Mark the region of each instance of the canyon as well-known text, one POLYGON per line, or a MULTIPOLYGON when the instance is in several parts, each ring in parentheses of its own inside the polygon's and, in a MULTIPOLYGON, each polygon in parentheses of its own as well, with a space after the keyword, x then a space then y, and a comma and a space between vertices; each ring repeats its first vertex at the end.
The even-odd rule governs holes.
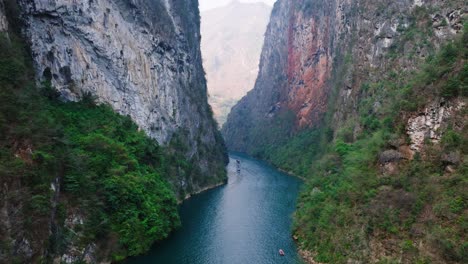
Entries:
MULTIPOLYGON (((335 85, 343 85, 337 90, 340 107, 335 111, 336 128, 347 121, 349 116, 355 114, 355 106, 363 79, 374 80, 378 78, 379 74, 395 66, 388 62, 388 55, 404 37, 404 31, 410 29, 410 23, 415 23, 411 11, 426 8, 442 9, 438 13, 430 14, 434 31, 427 41, 437 47, 454 36, 462 30, 462 22, 465 12, 461 3, 450 8, 438 2, 415 2, 408 0, 390 4, 362 1, 333 1, 328 3, 303 1, 278 1, 273 11, 266 35, 261 57, 260 69, 255 88, 234 107, 223 130, 228 145, 231 149, 252 153, 252 147, 277 140, 272 134, 265 131, 277 125, 281 126, 279 138, 319 125, 328 109, 327 104, 335 85), (394 18, 391 14, 401 13, 402 17, 394 18), (346 69, 341 69, 345 63, 352 64, 346 69), (448 21, 441 27, 441 21, 448 21), (336 84, 338 77, 342 84, 336 84), (274 121, 282 118, 281 122, 274 121)), ((416 58, 401 58, 398 62, 398 67, 407 70, 414 70, 419 62, 429 54, 429 47, 408 43, 404 51, 418 54, 416 58)))
MULTIPOLYGON (((198 0, 111 0, 107 1, 37 0, 0 0, 0 263, 111 263, 148 252, 154 244, 168 238, 182 224, 178 204, 195 194, 227 183, 227 149, 253 156, 304 180, 293 214, 299 181, 243 154, 231 154, 237 165, 229 165, 231 183, 198 197, 232 197, 228 199, 208 199, 207 208, 243 200, 253 210, 249 214, 257 223, 282 221, 280 230, 287 230, 292 219, 292 234, 281 232, 281 238, 288 251, 298 251, 306 263, 464 263, 468 262, 466 222, 468 218, 467 194, 468 156, 468 64, 468 8, 464 0, 278 0, 273 7, 267 27, 268 8, 261 4, 246 5, 234 0, 228 7, 206 11, 207 27, 201 27, 198 0), (275 195, 275 187, 287 201, 268 203, 281 217, 262 211, 265 197, 275 195), (246 195, 229 195, 247 189, 246 195), (259 34, 266 25, 264 42, 259 34), (257 72, 258 54, 262 42, 262 48, 257 72), (203 66, 207 69, 209 92, 203 66), (223 127, 219 132, 215 116, 223 127)), ((272 232, 265 229, 263 240, 274 243, 260 250, 274 262, 278 239, 271 239, 272 232)), ((218 228, 235 219, 219 214, 218 228)), ((214 261, 224 256, 218 251, 211 256, 214 261)), ((200 217, 199 207, 187 210, 200 217)), ((206 238, 219 247, 215 235, 206 238)), ((283 259, 294 262, 297 256, 291 255, 283 259)), ((196 199, 181 206, 197 204, 196 199)), ((235 256, 235 246, 228 249, 235 256)))

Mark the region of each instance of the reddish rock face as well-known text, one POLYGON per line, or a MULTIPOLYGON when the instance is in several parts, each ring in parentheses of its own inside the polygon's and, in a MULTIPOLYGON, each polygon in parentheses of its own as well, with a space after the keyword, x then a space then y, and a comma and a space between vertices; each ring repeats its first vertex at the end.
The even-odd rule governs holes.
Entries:
POLYGON ((329 47, 330 40, 329 27, 329 17, 322 17, 319 22, 315 17, 309 18, 305 18, 302 13, 292 15, 288 35, 288 63, 287 67, 288 87, 286 87, 287 93, 287 108, 293 111, 296 116, 296 127, 301 128, 312 126, 317 121, 326 110, 327 92, 326 82, 331 75, 332 65, 332 60, 329 47))
POLYGON ((265 37, 265 42, 262 53, 259 74, 254 89, 233 108, 227 122, 222 129, 228 145, 231 149, 247 152, 258 146, 268 146, 307 128, 317 126, 326 112, 328 97, 331 87, 328 83, 332 76, 333 62, 334 39, 337 31, 341 24, 338 8, 342 0, 326 1, 285 0, 276 2, 265 37))
MULTIPOLYGON (((363 95, 361 89, 364 83, 378 82, 393 68, 396 72, 416 70, 418 61, 423 60, 430 54, 431 46, 438 47, 448 38, 461 30, 463 17, 467 14, 463 0, 445 1, 428 0, 422 1, 406 0, 278 0, 274 6, 265 38, 256 85, 232 110, 222 130, 229 149, 254 154, 267 152, 271 146, 280 145, 304 129, 320 127, 326 112, 330 113, 332 131, 360 115, 357 105, 363 95), (408 40, 408 35, 411 30, 415 16, 422 11, 429 12, 420 22, 427 32, 423 34, 425 44, 417 45, 408 40), (392 59, 395 54, 405 54, 392 59), (335 96, 330 102, 332 90, 335 96), (327 109, 329 105, 333 105, 334 109, 327 109)), ((356 124, 354 131, 358 132, 362 129, 356 124)))

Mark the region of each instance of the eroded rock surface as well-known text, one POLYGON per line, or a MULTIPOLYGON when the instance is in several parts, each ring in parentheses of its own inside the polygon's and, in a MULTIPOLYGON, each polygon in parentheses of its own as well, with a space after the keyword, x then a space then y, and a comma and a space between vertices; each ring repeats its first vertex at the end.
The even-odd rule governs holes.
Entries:
POLYGON ((424 145, 424 144, 427 139, 433 143, 439 143, 443 133, 446 129, 447 124, 446 121, 452 116, 454 112, 462 109, 465 105, 465 103, 461 101, 450 102, 438 101, 430 104, 417 116, 410 118, 407 125, 407 133, 411 140, 410 148, 414 151, 420 151, 424 145))

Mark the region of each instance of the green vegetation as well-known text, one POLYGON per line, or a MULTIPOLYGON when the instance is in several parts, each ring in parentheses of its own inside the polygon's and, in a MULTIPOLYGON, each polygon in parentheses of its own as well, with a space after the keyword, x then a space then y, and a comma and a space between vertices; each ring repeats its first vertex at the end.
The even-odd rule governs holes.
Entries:
MULTIPOLYGON (((0 36, 0 185, 21 195, 5 195, 6 203, 16 204, 19 209, 15 224, 26 232, 26 238, 32 241, 50 241, 43 244, 44 249, 32 248, 37 251, 47 249, 49 257, 62 253, 69 243, 82 246, 97 242, 97 247, 103 247, 112 251, 114 260, 143 253, 155 242, 166 237, 179 223, 176 198, 163 174, 171 170, 173 158, 153 140, 147 137, 129 118, 115 114, 109 106, 95 104, 91 96, 85 95, 80 102, 68 103, 59 101, 57 92, 45 82, 40 89, 36 88, 30 60, 22 41, 13 34, 0 36), (85 220, 71 229, 66 226, 70 217, 81 217, 85 220), (52 221, 52 234, 49 238, 49 221, 52 221), (50 187, 55 182, 55 188, 50 187)), ((8 237, 1 237, 1 250, 6 253, 10 250, 8 237)), ((178 156, 178 163, 187 162, 178 156)))
MULTIPOLYGON (((395 148, 395 142, 408 141, 405 130, 408 114, 421 109, 435 98, 445 98, 446 101, 468 95, 468 67, 467 26, 465 32, 461 38, 444 46, 434 55, 429 57, 418 72, 391 71, 377 82, 362 84, 360 97, 357 109, 358 115, 348 119, 337 131, 333 131, 328 117, 321 128, 302 132, 289 139, 267 147, 266 151, 257 153, 277 166, 308 179, 307 185, 301 194, 295 219, 294 231, 302 247, 315 252, 317 261, 329 263, 345 263, 350 259, 369 260, 369 252, 375 251, 378 243, 389 244, 396 243, 403 254, 403 261, 410 263, 429 263, 427 251, 440 257, 441 262, 457 262, 464 263, 468 261, 467 246, 468 196, 466 192, 468 185, 467 175, 468 133, 466 126, 459 125, 466 121, 466 110, 451 118, 439 146, 427 141, 423 156, 416 152, 413 160, 397 161, 394 173, 383 173, 384 167, 378 157, 386 150, 395 148), (456 153, 461 156, 461 164, 451 164, 450 171, 455 168, 455 172, 447 172, 447 160, 443 157, 449 153, 456 153), (356 132, 355 127, 361 128, 356 132)), ((378 263, 395 263, 399 261, 383 256, 378 263)))
MULTIPOLYGON (((127 117, 123 117, 116 114, 108 106, 95 106, 90 98, 85 98, 79 103, 52 103, 50 109, 54 119, 61 127, 66 146, 60 161, 63 165, 63 188, 66 193, 76 197, 68 204, 92 213, 86 224, 84 232, 91 243, 100 236, 112 231, 118 235, 121 250, 116 257, 141 254, 150 248, 153 242, 167 237, 170 231, 178 225, 177 203, 173 193, 166 181, 162 179, 161 174, 163 167, 163 152, 154 140, 149 139, 143 132, 139 132, 136 125, 127 117)), ((46 157, 40 151, 33 154, 39 159, 54 162, 52 157, 46 157)))

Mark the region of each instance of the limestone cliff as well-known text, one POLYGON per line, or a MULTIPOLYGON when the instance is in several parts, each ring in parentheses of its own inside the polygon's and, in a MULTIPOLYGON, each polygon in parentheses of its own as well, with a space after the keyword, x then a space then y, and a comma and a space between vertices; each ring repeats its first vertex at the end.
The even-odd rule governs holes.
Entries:
POLYGON ((128 115, 150 136, 163 145, 168 145, 176 133, 178 141, 183 141, 188 150, 183 154, 199 168, 198 173, 187 173, 187 176, 174 176, 171 180, 176 188, 187 194, 196 192, 210 185, 223 181, 225 176, 223 166, 225 159, 222 140, 217 134, 217 129, 207 99, 206 83, 203 72, 200 49, 200 21, 197 0, 185 1, 116 0, 112 1, 20 0, 24 25, 24 33, 31 44, 34 64, 39 81, 50 81, 61 93, 62 98, 66 100, 78 100, 83 94, 88 93, 97 97, 99 102, 108 104, 122 115, 128 115))
POLYGON ((337 92, 336 104, 340 105, 334 114, 335 125, 342 124, 350 117, 357 114, 355 105, 360 95, 360 87, 363 82, 378 79, 380 75, 398 64, 400 69, 411 70, 434 49, 462 29, 462 19, 467 9, 458 1, 448 4, 432 1, 420 1, 404 0, 388 3, 384 1, 356 1, 348 0, 326 1, 295 1, 279 1, 275 4, 265 38, 260 65, 260 69, 255 88, 235 106, 222 130, 228 146, 234 150, 255 153, 262 152, 267 145, 280 142, 304 129, 315 127, 320 124, 328 107, 330 95, 337 92), (410 41, 405 41, 413 23, 419 23, 414 14, 420 9, 429 9, 431 19, 429 27, 434 29, 426 41, 428 45, 416 45, 410 41), (397 44, 407 42, 400 52, 416 54, 410 59, 401 57, 397 62, 389 62, 389 55, 394 56, 397 44))
POLYGON ((234 107, 223 130, 229 147, 236 150, 252 152, 255 147, 279 140, 299 129, 312 126, 319 121, 326 108, 326 100, 329 89, 326 84, 331 75, 334 47, 334 39, 340 26, 338 4, 333 1, 325 3, 320 2, 312 3, 305 1, 278 1, 274 7, 265 38, 265 42, 261 57, 260 69, 255 88, 234 107), (277 125, 281 126, 275 135, 266 132, 277 125), (306 9, 302 7, 307 4, 306 9))

